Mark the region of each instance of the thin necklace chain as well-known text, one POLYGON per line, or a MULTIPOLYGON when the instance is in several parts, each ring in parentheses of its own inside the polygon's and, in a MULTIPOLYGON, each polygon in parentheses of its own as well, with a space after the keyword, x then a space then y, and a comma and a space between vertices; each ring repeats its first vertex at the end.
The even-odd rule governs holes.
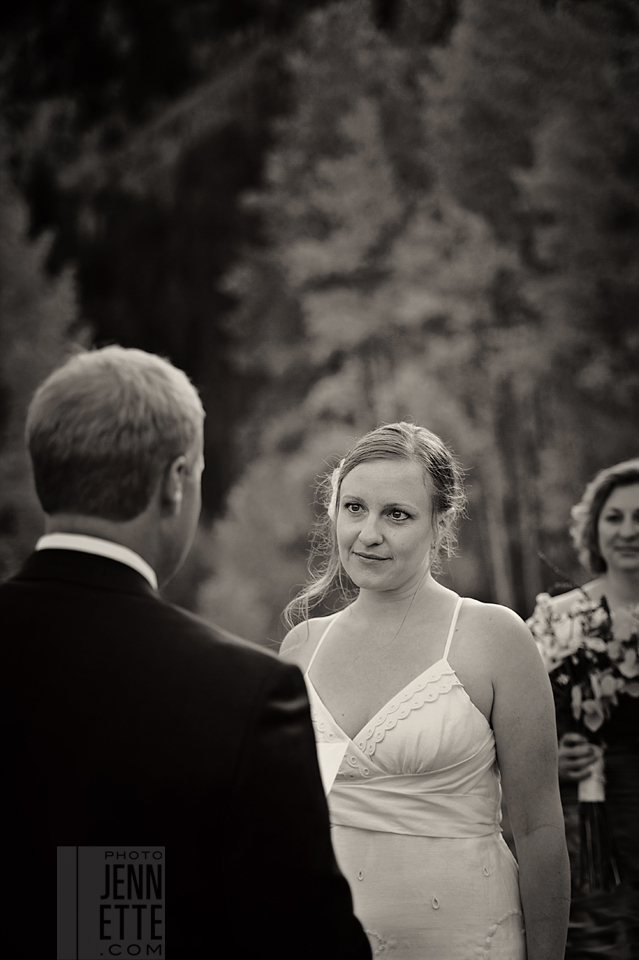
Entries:
MULTIPOLYGON (((382 650, 392 645, 397 638, 403 627, 406 621, 416 597, 430 568, 427 567, 420 579, 414 591, 402 620, 398 628, 389 641, 380 645, 376 650, 382 650)), ((358 659, 364 654, 360 654, 355 658, 358 659)))

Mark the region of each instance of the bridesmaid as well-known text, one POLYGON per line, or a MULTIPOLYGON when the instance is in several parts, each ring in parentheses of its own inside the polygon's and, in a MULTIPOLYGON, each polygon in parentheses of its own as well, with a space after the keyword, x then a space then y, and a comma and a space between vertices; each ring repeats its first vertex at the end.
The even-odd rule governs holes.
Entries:
MULTIPOLYGON (((623 883, 613 893, 584 896, 579 889, 579 820, 576 783, 588 777, 596 757, 594 747, 580 734, 560 731, 559 770, 571 865, 573 894, 566 960, 587 960, 604 957, 608 960, 634 960, 639 957, 639 697, 618 693, 618 703, 601 732, 606 743, 605 760, 607 813, 623 883)), ((592 608, 597 608, 605 597, 610 612, 615 639, 626 639, 639 631, 639 458, 601 470, 588 485, 579 504, 572 508, 571 536, 581 562, 592 578, 582 587, 551 599, 547 594, 541 594, 529 625, 541 646, 570 623, 590 599, 592 608)))

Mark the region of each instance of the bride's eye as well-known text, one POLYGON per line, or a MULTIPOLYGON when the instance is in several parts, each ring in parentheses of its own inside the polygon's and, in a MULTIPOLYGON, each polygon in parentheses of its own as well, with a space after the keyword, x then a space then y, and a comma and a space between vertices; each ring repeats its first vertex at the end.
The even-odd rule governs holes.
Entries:
POLYGON ((353 502, 344 502, 344 508, 351 513, 356 514, 360 512, 362 508, 361 504, 353 502))
POLYGON ((394 508, 396 509, 391 510, 389 514, 393 520, 404 520, 409 518, 409 514, 405 511, 398 508, 394 508))

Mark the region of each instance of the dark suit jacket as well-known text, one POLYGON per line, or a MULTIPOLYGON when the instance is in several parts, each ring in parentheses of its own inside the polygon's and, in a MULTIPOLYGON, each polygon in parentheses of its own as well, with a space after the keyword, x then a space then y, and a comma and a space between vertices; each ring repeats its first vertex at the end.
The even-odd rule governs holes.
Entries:
POLYGON ((166 948, 169 960, 275 957, 299 960, 371 957, 368 941, 353 914, 350 892, 334 861, 305 688, 299 670, 158 598, 141 574, 114 560, 70 551, 46 550, 33 554, 19 575, 0 586, 0 714, 3 748, 0 760, 9 808, 3 832, 5 874, 9 863, 10 895, 4 899, 3 954, 47 960, 56 956, 56 846, 166 846, 166 948))

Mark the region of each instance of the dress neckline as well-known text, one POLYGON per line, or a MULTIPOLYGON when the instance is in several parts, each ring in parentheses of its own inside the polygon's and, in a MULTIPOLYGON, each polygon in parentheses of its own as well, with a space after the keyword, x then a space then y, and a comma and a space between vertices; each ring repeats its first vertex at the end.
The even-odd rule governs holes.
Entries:
MULTIPOLYGON (((380 718, 385 714, 392 703, 404 696, 409 689, 417 684, 442 664, 446 666, 463 689, 461 682, 445 657, 442 657, 407 683, 400 690, 387 700, 377 712, 362 727, 352 738, 343 729, 322 699, 314 685, 307 670, 304 676, 308 684, 334 725, 349 742, 355 744, 358 740, 369 727, 375 727, 380 718)), ((487 719, 478 711, 485 721, 487 719)))
POLYGON ((464 598, 458 596, 449 629, 442 657, 412 679, 384 703, 381 707, 357 732, 354 737, 350 737, 339 724, 320 696, 310 677, 310 671, 316 656, 326 637, 343 612, 339 611, 325 629, 317 644, 306 670, 304 676, 331 721, 344 737, 354 744, 370 726, 374 726, 379 719, 388 709, 391 704, 405 695, 412 686, 422 681, 424 677, 436 668, 443 664, 448 668, 464 691, 470 703, 480 714, 486 723, 489 723, 484 716, 472 702, 448 660, 448 656, 462 603, 464 598))

